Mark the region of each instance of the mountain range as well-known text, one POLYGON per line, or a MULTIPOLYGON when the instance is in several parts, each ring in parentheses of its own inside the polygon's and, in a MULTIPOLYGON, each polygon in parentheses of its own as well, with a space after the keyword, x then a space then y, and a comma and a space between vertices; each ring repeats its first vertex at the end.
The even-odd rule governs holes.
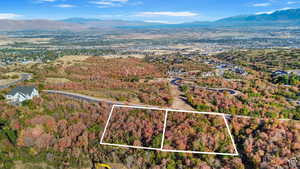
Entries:
POLYGON ((300 26, 300 9, 289 9, 285 10, 280 10, 272 12, 250 15, 244 15, 225 18, 218 20, 210 22, 198 22, 178 24, 165 24, 151 23, 140 21, 111 20, 105 20, 90 18, 70 18, 62 20, 45 20, 41 19, 37 20, 0 20, 0 31, 9 31, 32 30, 62 30, 77 31, 100 30, 105 30, 125 28, 171 28, 194 27, 238 27, 261 26, 300 26))
POLYGON ((217 24, 232 25, 232 26, 236 25, 247 26, 251 25, 258 26, 267 26, 265 25, 274 26, 296 26, 300 25, 300 9, 290 9, 286 10, 281 10, 259 14, 253 15, 238 16, 221 19, 215 22, 217 24))

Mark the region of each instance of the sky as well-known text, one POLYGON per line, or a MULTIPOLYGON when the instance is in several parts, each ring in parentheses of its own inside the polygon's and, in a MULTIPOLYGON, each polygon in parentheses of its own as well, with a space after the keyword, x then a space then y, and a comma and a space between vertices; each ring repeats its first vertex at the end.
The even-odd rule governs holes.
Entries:
POLYGON ((8 0, 0 0, 0 19, 50 19, 59 20, 73 17, 96 18, 106 20, 134 20, 150 22, 172 23, 176 23, 200 21, 211 21, 226 17, 240 15, 252 14, 271 13, 274 11, 295 8, 300 8, 300 0, 219 0, 8 0))

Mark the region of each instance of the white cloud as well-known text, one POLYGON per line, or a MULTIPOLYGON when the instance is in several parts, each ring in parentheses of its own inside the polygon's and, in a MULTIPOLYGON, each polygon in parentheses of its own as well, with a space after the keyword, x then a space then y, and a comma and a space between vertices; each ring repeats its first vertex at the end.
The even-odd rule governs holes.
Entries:
POLYGON ((15 19, 22 16, 23 15, 20 15, 12 13, 0 13, 0 19, 15 19))
POLYGON ((117 7, 121 7, 124 5, 120 4, 116 4, 112 3, 113 4, 103 4, 96 7, 101 8, 108 8, 117 7))
POLYGON ((300 2, 292 1, 287 2, 288 5, 291 5, 300 3, 300 2))
POLYGON ((136 1, 138 2, 133 2, 129 4, 132 6, 136 6, 145 4, 141 1, 136 1))
POLYGON ((166 11, 163 11, 159 12, 142 12, 137 14, 137 16, 147 17, 160 16, 164 16, 179 17, 189 17, 198 16, 199 14, 191 12, 172 12, 166 11))
POLYGON ((181 22, 172 22, 168 21, 156 20, 145 20, 144 22, 150 23, 154 23, 167 24, 177 24, 181 22))
POLYGON ((116 2, 127 3, 129 1, 127 0, 108 0, 106 1, 116 2))
POLYGON ((58 0, 56 0, 38 0, 41 2, 54 2, 58 0))
POLYGON ((257 3, 252 5, 255 7, 266 7, 271 5, 271 3, 257 3))
POLYGON ((283 8, 275 10, 262 12, 257 12, 256 15, 267 14, 272 14, 277 11, 282 11, 292 9, 294 8, 285 7, 287 8, 283 8))
POLYGON ((267 11, 263 12, 259 12, 255 13, 257 15, 267 14, 271 14, 275 12, 276 11, 267 11))
POLYGON ((114 14, 116 15, 112 14, 113 15, 108 14, 104 14, 102 15, 97 15, 97 18, 117 18, 121 17, 120 18, 125 16, 127 15, 114 14))
POLYGON ((93 4, 100 5, 97 7, 102 8, 117 7, 120 7, 129 2, 129 0, 102 0, 98 1, 92 1, 88 2, 93 4))
POLYGON ((281 11, 293 9, 294 8, 286 7, 284 8, 279 9, 276 11, 281 11))
POLYGON ((105 1, 96 1, 98 2, 93 2, 94 4, 101 5, 109 5, 107 6, 113 5, 113 2, 105 1))
POLYGON ((56 7, 63 8, 70 8, 77 7, 75 5, 67 4, 58 4, 60 5, 56 5, 56 7))

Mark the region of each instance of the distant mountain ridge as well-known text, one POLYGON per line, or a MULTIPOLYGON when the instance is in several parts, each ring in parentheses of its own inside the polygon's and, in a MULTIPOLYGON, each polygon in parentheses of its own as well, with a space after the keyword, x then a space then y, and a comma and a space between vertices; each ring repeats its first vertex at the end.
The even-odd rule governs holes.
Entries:
MULTIPOLYGON (((250 15, 244 15, 229 17, 210 22, 201 22, 185 23, 176 25, 172 25, 169 27, 186 27, 184 28, 193 27, 209 27, 207 28, 216 27, 234 27, 236 28, 241 27, 262 26, 266 27, 267 26, 279 26, 277 27, 286 26, 300 26, 300 9, 288 9, 286 10, 281 10, 265 13, 250 15)), ((165 25, 161 27, 168 27, 168 25, 165 25)))
POLYGON ((150 27, 161 28, 182 28, 201 27, 205 28, 205 27, 209 28, 214 27, 241 27, 262 26, 300 26, 300 9, 287 9, 285 10, 280 10, 272 12, 258 14, 250 15, 244 15, 229 17, 209 22, 197 22, 187 23, 168 25, 158 25, 152 26, 150 27))
POLYGON ((37 20, 0 20, 0 31, 11 31, 30 30, 63 30, 76 31, 80 31, 88 29, 86 26, 74 23, 60 22, 62 21, 46 20, 41 19, 37 20))
POLYGON ((285 10, 280 10, 268 13, 265 13, 254 15, 238 16, 225 18, 217 21, 218 22, 257 22, 261 22, 268 21, 266 22, 279 21, 286 21, 284 22, 291 21, 299 21, 300 19, 300 9, 289 9, 285 10))
POLYGON ((94 18, 83 18, 76 17, 72 18, 69 18, 61 20, 60 20, 61 22, 74 23, 81 23, 81 24, 89 22, 97 22, 102 21, 102 20, 94 18))
POLYGON ((101 31, 104 30, 110 30, 115 29, 119 27, 132 26, 148 26, 153 25, 153 24, 141 21, 136 21, 114 20, 103 20, 91 18, 68 18, 70 19, 60 20, 47 20, 43 19, 33 20, 0 20, 0 31, 12 31, 31 30, 35 30, 58 31, 82 31, 97 30, 101 31))
POLYGON ((230 17, 226 18, 215 21, 214 24, 218 26, 222 25, 227 26, 300 26, 300 9, 289 9, 285 10, 280 10, 272 12, 253 15, 249 15, 230 17))
POLYGON ((62 20, 42 20, 44 19, 36 20, 0 20, 0 31, 7 31, 30 30, 65 30, 74 31, 103 30, 109 30, 123 28, 179 28, 202 27, 206 28, 215 27, 238 27, 261 26, 300 26, 300 9, 289 9, 285 10, 280 10, 272 12, 253 15, 244 15, 225 18, 216 21, 208 22, 198 22, 178 24, 170 24, 150 23, 142 21, 111 20, 105 20, 94 18, 70 18, 62 20))

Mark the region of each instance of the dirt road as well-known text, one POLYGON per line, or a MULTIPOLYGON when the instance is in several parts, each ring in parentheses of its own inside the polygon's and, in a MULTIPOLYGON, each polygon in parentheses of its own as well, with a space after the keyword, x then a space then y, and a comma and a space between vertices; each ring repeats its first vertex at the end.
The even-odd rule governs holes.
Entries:
POLYGON ((177 78, 172 80, 171 79, 170 85, 171 83, 171 94, 174 100, 172 105, 171 108, 182 110, 196 110, 188 104, 186 100, 186 97, 184 97, 184 93, 180 91, 179 86, 177 82, 177 81, 181 79, 177 78))

